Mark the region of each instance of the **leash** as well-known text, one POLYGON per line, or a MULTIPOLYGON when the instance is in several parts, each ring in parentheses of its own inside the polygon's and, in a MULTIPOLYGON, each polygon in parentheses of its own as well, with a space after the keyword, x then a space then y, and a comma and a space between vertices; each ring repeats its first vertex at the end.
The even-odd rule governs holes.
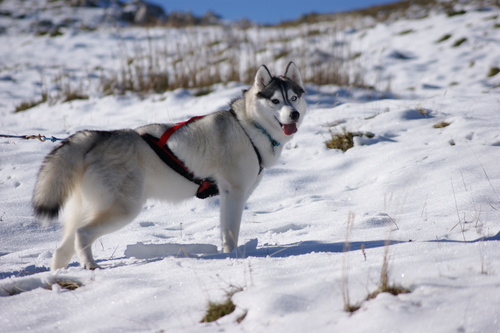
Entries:
POLYGON ((58 138, 52 136, 49 138, 45 136, 40 134, 36 135, 14 135, 0 134, 0 137, 5 138, 13 138, 29 140, 30 139, 37 139, 41 141, 42 142, 49 141, 53 142, 60 141, 62 141, 66 139, 58 138))

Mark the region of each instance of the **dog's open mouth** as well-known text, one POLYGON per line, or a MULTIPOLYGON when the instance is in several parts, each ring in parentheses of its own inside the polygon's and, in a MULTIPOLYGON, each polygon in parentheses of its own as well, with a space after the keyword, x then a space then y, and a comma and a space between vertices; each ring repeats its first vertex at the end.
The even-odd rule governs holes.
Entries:
POLYGON ((289 124, 281 124, 281 126, 285 135, 291 135, 297 132, 297 128, 296 123, 293 123, 289 124))

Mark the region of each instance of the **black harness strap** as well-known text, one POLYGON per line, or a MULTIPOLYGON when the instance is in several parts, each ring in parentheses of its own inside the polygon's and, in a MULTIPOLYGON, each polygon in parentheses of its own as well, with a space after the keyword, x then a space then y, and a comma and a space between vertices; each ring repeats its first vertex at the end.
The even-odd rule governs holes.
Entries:
POLYGON ((263 171, 262 160, 261 156, 257 148, 250 137, 241 124, 238 120, 236 113, 233 109, 230 109, 229 111, 236 119, 238 123, 241 127, 244 133, 245 133, 249 140, 255 152, 258 159, 259 165, 259 170, 258 174, 259 174, 263 171))
MULTIPOLYGON (((196 195, 197 198, 204 199, 213 196, 218 195, 219 193, 218 187, 215 181, 211 178, 202 179, 195 176, 185 165, 182 161, 177 158, 177 157, 163 140, 157 138, 149 134, 145 134, 141 136, 155 152, 163 162, 186 179, 199 185, 196 195)), ((176 130, 184 124, 177 124, 173 130, 171 129, 167 130, 168 137, 176 130)), ((191 119, 185 123, 187 123, 193 120, 191 119)))
MULTIPOLYGON (((179 128, 189 123, 203 117, 194 117, 185 122, 176 124, 170 128, 163 134, 161 138, 157 138, 147 133, 141 136, 145 141, 155 152, 163 162, 186 179, 199 185, 196 195, 197 198, 203 199, 220 194, 215 179, 209 178, 202 179, 195 176, 187 167, 173 152, 166 143, 172 134, 179 128)), ((261 156, 256 146, 238 121, 243 131, 247 136, 257 156, 259 164, 259 175, 263 169, 261 156)), ((229 112, 237 119, 235 111, 231 109, 229 112)))

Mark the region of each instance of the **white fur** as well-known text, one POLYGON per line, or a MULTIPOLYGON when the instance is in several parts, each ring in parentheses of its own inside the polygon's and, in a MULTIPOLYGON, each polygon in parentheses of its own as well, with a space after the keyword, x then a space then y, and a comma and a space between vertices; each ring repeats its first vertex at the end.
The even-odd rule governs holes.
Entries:
MULTIPOLYGON (((47 156, 40 170, 33 197, 34 210, 40 217, 57 215, 57 210, 62 209, 64 233, 61 243, 55 252, 51 267, 52 271, 67 266, 76 251, 83 267, 89 269, 98 268, 91 251, 92 245, 100 236, 118 230, 134 219, 147 199, 152 198, 174 202, 181 201, 195 196, 198 186, 182 177, 164 163, 140 136, 146 133, 159 137, 171 125, 152 124, 135 129, 106 132, 79 131, 47 156)), ((285 143, 293 137, 284 133, 280 124, 300 124, 306 111, 306 105, 303 96, 290 105, 275 105, 267 99, 260 98, 256 95, 268 86, 273 78, 266 67, 262 66, 257 72, 253 86, 230 105, 236 116, 230 112, 222 111, 211 114, 177 130, 168 141, 169 147, 198 178, 212 177, 216 182, 220 193, 220 220, 223 252, 231 252, 237 245, 242 213, 247 200, 263 176, 255 149, 257 149, 262 159, 262 167, 270 167, 277 161, 285 143), (270 136, 281 144, 276 147, 271 146, 270 136), (290 116, 293 111, 300 113, 298 120, 290 116), (257 128, 254 123, 259 124, 264 130, 257 128)), ((304 88, 296 65, 290 62, 284 75, 304 88)), ((286 92, 290 96, 295 93, 290 90, 286 92)))

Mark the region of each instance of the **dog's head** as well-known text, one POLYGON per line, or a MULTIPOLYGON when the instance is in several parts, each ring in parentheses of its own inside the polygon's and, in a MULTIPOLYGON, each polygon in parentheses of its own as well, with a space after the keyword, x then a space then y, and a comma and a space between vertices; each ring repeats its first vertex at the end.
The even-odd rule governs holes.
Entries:
POLYGON ((271 74, 267 67, 263 65, 259 68, 255 77, 254 85, 251 90, 251 93, 255 94, 255 101, 254 115, 263 127, 277 135, 285 141, 296 132, 307 110, 307 105, 304 98, 305 90, 300 73, 296 65, 291 61, 287 66, 284 75, 276 77, 271 74))

